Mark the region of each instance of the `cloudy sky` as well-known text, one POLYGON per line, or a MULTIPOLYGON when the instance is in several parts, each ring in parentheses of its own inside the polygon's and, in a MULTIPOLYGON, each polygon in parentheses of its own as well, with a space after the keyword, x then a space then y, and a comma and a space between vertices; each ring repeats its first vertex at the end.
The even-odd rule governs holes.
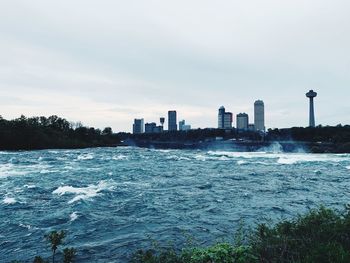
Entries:
POLYGON ((160 116, 166 116, 167 109, 177 109, 179 119, 184 119, 194 127, 215 127, 217 123, 217 109, 222 105, 234 113, 246 112, 252 116, 255 99, 265 100, 266 127, 305 126, 308 122, 308 102, 304 94, 311 88, 318 92, 316 103, 316 124, 330 125, 350 123, 350 1, 296 0, 291 1, 271 0, 250 0, 246 1, 230 0, 184 0, 168 1, 160 0, 94 1, 90 0, 56 1, 39 0, 23 1, 12 0, 0 2, 0 115, 8 119, 17 117, 22 114, 29 116, 56 114, 72 121, 82 121, 85 125, 99 127, 111 126, 115 131, 130 131, 134 118, 144 117, 146 121, 158 121, 160 116))

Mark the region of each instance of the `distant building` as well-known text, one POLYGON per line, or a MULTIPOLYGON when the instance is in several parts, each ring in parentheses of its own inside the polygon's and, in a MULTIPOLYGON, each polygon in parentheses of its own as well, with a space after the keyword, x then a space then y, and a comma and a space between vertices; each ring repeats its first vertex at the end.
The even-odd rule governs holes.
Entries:
POLYGON ((183 131, 186 131, 191 130, 191 125, 190 125, 186 124, 188 125, 183 125, 182 128, 183 131))
POLYGON ((248 124, 248 131, 255 131, 255 125, 253 124, 248 124))
POLYGON ((156 128, 157 124, 156 126, 156 123, 152 122, 153 123, 146 123, 145 126, 145 133, 153 133, 155 128, 156 128))
POLYGON ((162 133, 163 131, 163 126, 156 126, 155 128, 154 126, 153 133, 162 133))
POLYGON ((185 120, 183 120, 179 122, 179 129, 180 131, 183 130, 183 126, 185 125, 185 120))
POLYGON ((146 123, 145 126, 145 133, 161 133, 163 131, 163 127, 161 126, 157 126, 156 123, 152 122, 153 123, 146 123))
POLYGON ((133 134, 140 134, 144 132, 144 119, 134 119, 133 130, 133 134))
POLYGON ((265 131, 265 126, 264 109, 264 102, 261 100, 256 100, 254 104, 254 120, 255 130, 258 131, 265 131))
POLYGON ((219 109, 218 118, 218 128, 221 129, 231 129, 232 127, 232 119, 233 121, 232 113, 228 112, 226 112, 224 107, 222 105, 219 109))
POLYGON ((244 113, 240 113, 236 115, 236 120, 237 130, 244 130, 244 131, 248 130, 249 118, 248 114, 244 113))
POLYGON ((168 130, 171 131, 177 131, 177 115, 176 111, 168 111, 168 130))
POLYGON ((179 122, 179 130, 182 131, 186 131, 191 130, 191 125, 186 125, 185 120, 183 120, 179 122))
POLYGON ((225 109, 222 105, 219 109, 218 116, 218 127, 219 129, 223 129, 224 127, 225 110, 225 109))

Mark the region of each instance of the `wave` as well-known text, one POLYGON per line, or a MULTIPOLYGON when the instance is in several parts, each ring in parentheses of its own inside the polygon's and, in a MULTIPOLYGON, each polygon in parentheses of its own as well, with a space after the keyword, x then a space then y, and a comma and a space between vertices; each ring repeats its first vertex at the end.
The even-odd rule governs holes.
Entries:
POLYGON ((4 178, 10 176, 25 175, 29 172, 28 171, 20 170, 22 171, 16 170, 16 169, 15 165, 11 163, 7 163, 7 164, 0 165, 0 178, 4 178))
POLYGON ((79 216, 78 216, 77 212, 74 212, 70 214, 70 221, 72 222, 76 220, 79 216))
POLYGON ((115 160, 126 160, 129 158, 125 155, 116 155, 118 156, 113 156, 112 159, 115 160))
POLYGON ((101 191, 106 190, 110 190, 114 188, 115 187, 106 181, 101 181, 96 185, 90 185, 86 187, 81 187, 65 186, 61 186, 52 192, 54 194, 60 195, 61 196, 67 194, 75 194, 76 196, 68 202, 68 204, 72 204, 73 203, 81 200, 90 199, 99 195, 101 191))
POLYGON ((76 158, 79 160, 90 160, 94 159, 94 158, 93 154, 84 154, 80 155, 76 158))
POLYGON ((268 154, 265 152, 242 152, 224 151, 208 151, 207 154, 211 156, 225 156, 229 158, 244 158, 248 159, 257 158, 274 158, 277 156, 272 154, 268 154))
POLYGON ((194 158, 199 161, 205 161, 208 159, 203 155, 195 155, 194 158))
POLYGON ((36 185, 25 185, 22 187, 28 188, 26 189, 31 189, 36 188, 36 185))
POLYGON ((244 165, 248 164, 248 162, 243 160, 241 160, 237 161, 237 164, 240 165, 244 165))
POLYGON ((17 202, 15 198, 11 197, 5 196, 3 200, 3 203, 6 204, 10 205, 11 204, 15 204, 17 202))
POLYGON ((280 164, 293 164, 311 162, 321 162, 338 163, 340 162, 349 160, 350 159, 346 157, 338 156, 337 157, 321 154, 283 154, 285 155, 279 157, 277 161, 280 164))
POLYGON ((345 167, 349 170, 350 170, 350 166, 345 167))

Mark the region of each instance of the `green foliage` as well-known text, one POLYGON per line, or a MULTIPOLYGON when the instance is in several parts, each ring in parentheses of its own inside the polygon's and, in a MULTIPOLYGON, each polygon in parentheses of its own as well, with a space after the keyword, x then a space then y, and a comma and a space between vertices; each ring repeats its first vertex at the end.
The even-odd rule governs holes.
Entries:
POLYGON ((228 243, 221 243, 208 248, 196 248, 188 250, 186 253, 183 253, 182 257, 184 261, 183 262, 195 263, 218 262, 226 263, 243 262, 253 262, 256 260, 255 256, 251 253, 251 248, 247 246, 241 246, 235 247, 228 243))
MULTIPOLYGON (((45 236, 45 237, 49 243, 51 248, 52 254, 52 263, 55 263, 55 258, 56 252, 59 246, 63 244, 64 239, 66 236, 66 232, 64 231, 53 231, 46 235, 45 236)), ((73 248, 65 248, 63 251, 63 263, 73 263, 76 255, 76 250, 73 248)), ((33 263, 48 263, 50 262, 45 260, 40 256, 36 256, 34 259, 33 263)))
POLYGON ((56 251, 59 245, 61 245, 63 242, 64 237, 65 239, 66 233, 63 231, 59 231, 61 232, 55 231, 51 231, 46 237, 49 242, 51 246, 52 253, 52 262, 54 263, 55 261, 55 257, 56 251))
POLYGON ((255 252, 263 262, 350 262, 350 252, 349 239, 350 241, 349 222, 350 218, 348 212, 345 217, 332 210, 322 207, 316 210, 312 210, 307 214, 290 221, 283 221, 272 227, 269 227, 264 224, 259 225, 252 241, 255 252))
POLYGON ((76 255, 76 250, 73 248, 66 248, 63 250, 64 256, 64 261, 62 262, 67 263, 73 263, 73 260, 76 255))
POLYGON ((37 255, 34 259, 33 263, 48 263, 48 261, 45 261, 42 257, 38 256, 37 255))
POLYGON ((181 252, 177 252, 172 248, 168 250, 164 249, 158 252, 154 250, 139 251, 135 253, 132 262, 147 263, 159 263, 163 262, 174 263, 237 263, 266 262, 277 263, 286 262, 313 263, 311 262, 324 263, 328 262, 341 263, 350 262, 350 206, 346 206, 345 212, 341 213, 322 207, 310 211, 304 215, 291 220, 285 220, 272 226, 269 226, 263 223, 258 225, 252 234, 248 238, 243 236, 239 229, 235 244, 225 243, 221 243, 205 248, 196 247, 194 248, 184 248, 181 252))
POLYGON ((0 117, 0 150, 27 150, 38 149, 61 148, 79 148, 101 146, 115 146, 121 143, 118 136, 112 133, 112 129, 106 127, 103 134, 99 129, 85 127, 80 124, 78 125, 74 125, 66 120, 55 115, 48 117, 49 118, 43 116, 27 118, 22 115, 21 117, 13 120, 5 120, 0 117))

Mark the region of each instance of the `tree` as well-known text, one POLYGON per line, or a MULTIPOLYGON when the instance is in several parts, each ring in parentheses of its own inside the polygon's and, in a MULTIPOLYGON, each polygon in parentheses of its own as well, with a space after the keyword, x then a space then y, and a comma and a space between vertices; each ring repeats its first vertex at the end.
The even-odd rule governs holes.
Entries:
POLYGON ((55 257, 56 251, 59 245, 61 245, 63 242, 64 237, 65 239, 66 234, 63 230, 59 232, 58 231, 54 231, 50 232, 47 236, 47 240, 49 241, 51 245, 51 249, 53 253, 52 256, 52 262, 54 263, 55 261, 55 257))
POLYGON ((62 262, 67 263, 73 263, 73 260, 76 254, 76 250, 73 248, 66 248, 63 250, 64 256, 64 261, 62 262))
POLYGON ((39 256, 36 256, 34 259, 33 263, 47 263, 47 261, 43 261, 45 260, 41 257, 39 256))
POLYGON ((103 129, 105 130, 102 131, 102 135, 112 135, 113 131, 112 133, 112 128, 111 127, 107 127, 103 129))

